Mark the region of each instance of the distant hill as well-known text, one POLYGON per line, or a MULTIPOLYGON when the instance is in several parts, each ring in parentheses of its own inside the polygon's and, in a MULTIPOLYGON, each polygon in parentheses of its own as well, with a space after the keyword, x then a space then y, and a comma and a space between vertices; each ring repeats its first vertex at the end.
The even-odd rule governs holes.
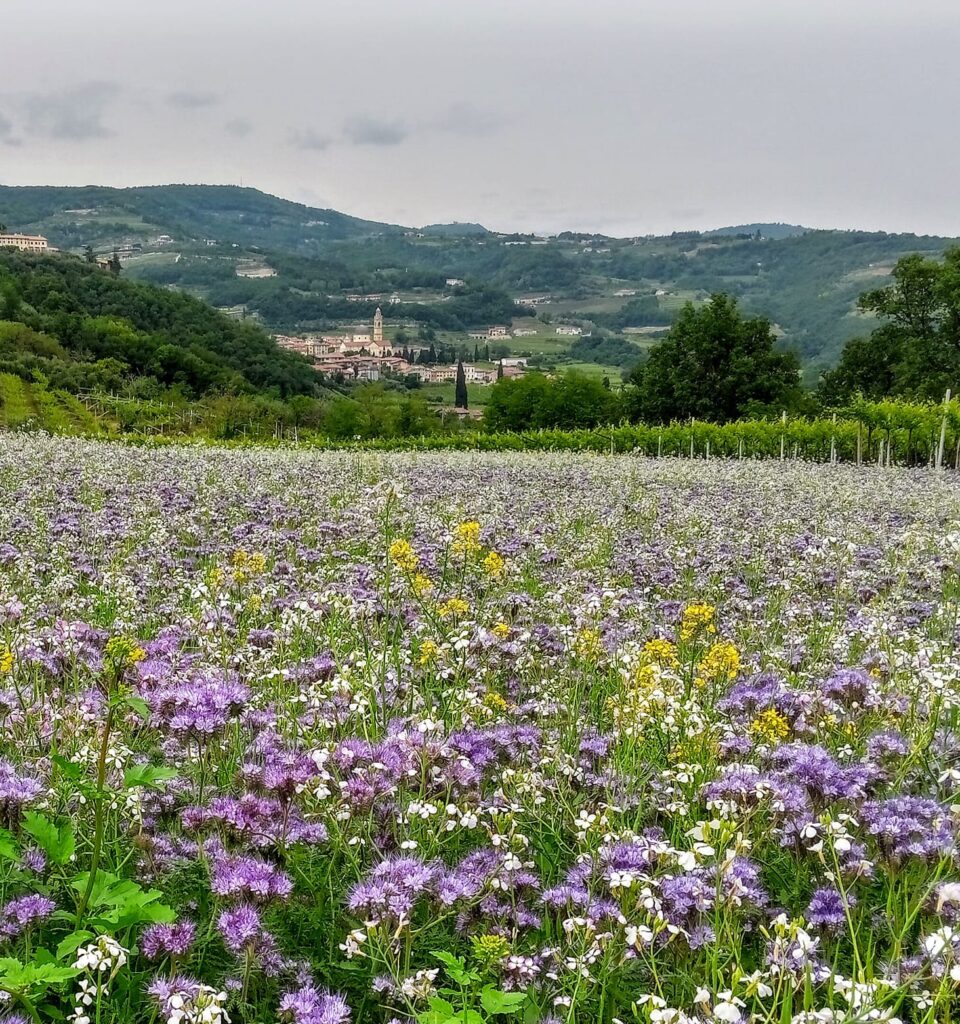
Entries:
POLYGON ((454 222, 427 225, 419 229, 424 235, 452 237, 489 234, 488 229, 478 223, 468 223, 454 222))
MULTIPOLYGON (((291 331, 346 327, 369 320, 378 302, 391 302, 390 320, 404 322, 406 330, 435 329, 457 335, 470 329, 531 316, 513 300, 536 299, 539 332, 551 337, 549 351, 569 354, 571 343, 557 339, 551 324, 560 319, 580 324, 585 332, 620 337, 667 326, 686 301, 700 302, 717 290, 735 294, 747 312, 771 318, 785 345, 801 355, 809 380, 836 361, 845 341, 870 331, 873 323, 856 308, 859 294, 885 284, 897 259, 911 252, 937 256, 957 239, 877 232, 812 230, 799 225, 760 222, 653 237, 612 238, 597 234, 566 232, 549 239, 489 232, 479 224, 436 224, 417 229, 369 221, 234 186, 169 185, 127 189, 0 186, 0 221, 16 229, 44 233, 56 247, 79 252, 88 244, 101 253, 125 247, 124 275, 188 292, 220 308, 246 307, 271 329, 291 331), (467 281, 468 296, 453 295, 444 282, 451 277, 467 281)), ((518 340, 510 350, 520 354, 532 345, 518 340)), ((598 346, 600 352, 622 351, 616 346, 598 346)))
POLYGON ((755 235, 759 232, 761 237, 769 239, 783 239, 805 234, 812 229, 803 226, 777 222, 777 223, 760 222, 754 223, 728 226, 704 232, 707 237, 724 236, 755 235))
POLYGON ((308 253, 329 242, 381 234, 402 234, 400 227, 362 220, 333 210, 312 208, 249 188, 203 185, 167 185, 125 189, 102 187, 0 186, 0 221, 19 229, 44 233, 52 244, 65 249, 100 243, 147 243, 163 234, 177 241, 213 242, 308 253))

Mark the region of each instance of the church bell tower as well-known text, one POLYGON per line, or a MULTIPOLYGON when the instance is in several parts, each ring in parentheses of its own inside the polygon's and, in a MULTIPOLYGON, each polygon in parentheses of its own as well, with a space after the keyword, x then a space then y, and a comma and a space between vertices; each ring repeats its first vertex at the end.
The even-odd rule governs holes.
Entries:
POLYGON ((378 306, 376 310, 373 322, 373 343, 383 344, 383 315, 380 307, 378 306))

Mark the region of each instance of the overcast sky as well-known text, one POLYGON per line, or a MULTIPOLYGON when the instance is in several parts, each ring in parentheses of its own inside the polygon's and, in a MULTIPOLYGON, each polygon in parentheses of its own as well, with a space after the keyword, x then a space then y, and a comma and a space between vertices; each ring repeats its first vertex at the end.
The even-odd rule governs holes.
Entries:
POLYGON ((765 220, 960 235, 960 0, 258 0, 0 0, 0 184, 131 184, 179 182, 238 183, 364 217, 412 225, 451 220, 479 221, 491 228, 548 231, 575 229, 633 234, 765 220))

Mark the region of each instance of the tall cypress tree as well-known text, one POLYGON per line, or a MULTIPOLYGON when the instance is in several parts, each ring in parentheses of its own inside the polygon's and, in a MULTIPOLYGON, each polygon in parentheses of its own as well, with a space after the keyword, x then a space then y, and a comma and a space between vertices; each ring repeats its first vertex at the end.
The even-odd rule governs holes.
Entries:
POLYGON ((457 371, 455 389, 455 408, 468 409, 468 394, 464 369, 462 359, 457 363, 457 371))

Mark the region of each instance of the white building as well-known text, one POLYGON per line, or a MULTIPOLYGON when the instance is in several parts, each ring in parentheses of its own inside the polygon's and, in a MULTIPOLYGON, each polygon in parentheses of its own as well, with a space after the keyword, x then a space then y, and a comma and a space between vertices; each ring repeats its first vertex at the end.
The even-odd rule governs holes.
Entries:
POLYGON ((558 325, 555 329, 555 334, 563 336, 578 336, 582 334, 582 330, 580 327, 572 325, 558 325))
POLYGON ((48 248, 48 240, 43 236, 18 233, 0 233, 0 247, 13 247, 25 252, 39 253, 46 252, 48 248))
POLYGON ((445 284, 448 287, 462 287, 466 284, 465 280, 453 277, 446 279, 445 284))

